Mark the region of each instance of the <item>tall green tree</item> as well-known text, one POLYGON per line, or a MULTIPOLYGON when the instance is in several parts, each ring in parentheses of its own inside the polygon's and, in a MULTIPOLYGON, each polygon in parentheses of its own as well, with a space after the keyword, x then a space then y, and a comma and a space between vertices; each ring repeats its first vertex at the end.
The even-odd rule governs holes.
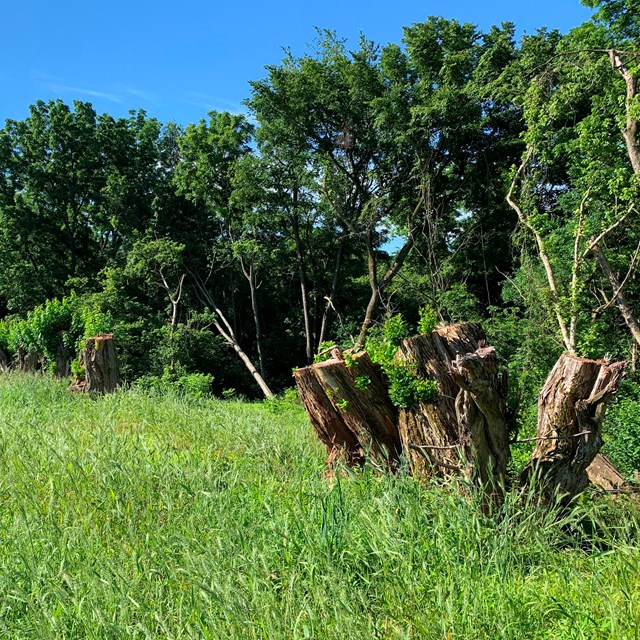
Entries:
POLYGON ((202 207, 203 215, 197 234, 190 243, 190 270, 194 284, 202 300, 214 312, 213 322, 217 330, 236 352, 267 397, 273 395, 265 380, 261 342, 260 312, 257 299, 259 258, 260 252, 259 221, 254 214, 252 203, 243 202, 239 197, 234 198, 236 176, 240 161, 249 154, 253 127, 243 116, 222 112, 210 112, 209 122, 201 121, 196 125, 189 125, 180 143, 181 158, 176 171, 176 182, 179 192, 202 207), (220 306, 215 301, 215 294, 208 285, 212 275, 237 260, 249 286, 260 372, 240 345, 235 330, 220 306))
POLYGON ((7 301, 8 308, 24 311, 49 297, 62 294, 69 278, 85 273, 94 273, 96 269, 98 239, 94 225, 95 213, 101 202, 104 183, 102 151, 98 143, 96 114, 89 103, 75 102, 73 110, 60 101, 45 103, 40 101, 30 108, 30 116, 23 121, 8 121, 0 134, 1 144, 0 170, 4 177, 4 185, 0 207, 2 234, 0 238, 0 291, 7 301))
POLYGON ((636 296, 632 286, 640 239, 636 209, 638 194, 638 136, 636 82, 637 62, 637 37, 630 38, 635 22, 632 7, 613 2, 599 2, 600 9, 591 20, 562 37, 541 35, 522 46, 538 55, 523 56, 516 67, 518 75, 531 80, 514 99, 522 105, 526 128, 526 150, 509 192, 509 201, 532 238, 546 276, 550 306, 555 316, 564 348, 572 353, 608 351, 607 330, 595 337, 593 321, 616 307, 635 342, 640 339, 640 328, 627 295, 636 296))

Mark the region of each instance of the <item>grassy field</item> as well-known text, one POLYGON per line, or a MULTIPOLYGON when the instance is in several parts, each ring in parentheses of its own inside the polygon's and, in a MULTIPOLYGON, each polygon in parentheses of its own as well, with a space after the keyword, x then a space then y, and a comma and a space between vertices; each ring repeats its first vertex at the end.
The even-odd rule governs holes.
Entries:
POLYGON ((0 638, 86 638, 365 638, 640 638, 640 557, 637 514, 622 503, 584 501, 569 518, 576 533, 596 524, 596 534, 569 536, 550 518, 510 501, 498 515, 484 518, 475 504, 450 490, 422 486, 406 476, 378 477, 369 470, 341 475, 333 484, 323 478, 324 454, 300 408, 283 403, 272 406, 151 396, 129 391, 98 399, 69 395, 64 385, 40 378, 0 378, 0 638))

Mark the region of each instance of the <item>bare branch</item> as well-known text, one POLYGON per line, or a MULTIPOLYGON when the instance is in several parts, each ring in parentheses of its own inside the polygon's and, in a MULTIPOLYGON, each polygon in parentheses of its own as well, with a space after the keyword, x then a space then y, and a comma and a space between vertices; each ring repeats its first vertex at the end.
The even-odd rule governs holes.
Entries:
POLYGON ((582 256, 584 259, 590 253, 591 253, 594 247, 600 244, 603 239, 623 223, 632 211, 637 212, 633 203, 624 214, 608 227, 598 235, 595 239, 591 239, 582 256))
POLYGON ((582 236, 584 213, 585 206, 591 191, 591 186, 589 186, 582 199, 578 211, 578 223, 575 236, 573 262, 570 294, 571 298, 570 336, 571 343, 575 344, 576 340, 577 322, 577 293, 581 258, 579 254, 580 243, 582 236))
POLYGON ((536 241, 539 256, 545 270, 552 298, 554 310, 559 327, 561 331, 565 348, 573 355, 575 352, 575 344, 573 343, 564 318, 560 309, 560 297, 553 269, 544 244, 543 238, 533 226, 520 206, 514 201, 513 196, 518 180, 522 179, 526 168, 534 153, 533 147, 528 147, 526 154, 513 179, 506 198, 508 203, 516 212, 521 223, 524 226, 532 233, 536 241))
POLYGON ((582 431, 575 434, 564 436, 535 437, 516 440, 510 441, 510 444, 516 444, 530 442, 541 441, 564 440, 569 440, 581 436, 585 435, 589 435, 593 432, 589 431, 582 431))

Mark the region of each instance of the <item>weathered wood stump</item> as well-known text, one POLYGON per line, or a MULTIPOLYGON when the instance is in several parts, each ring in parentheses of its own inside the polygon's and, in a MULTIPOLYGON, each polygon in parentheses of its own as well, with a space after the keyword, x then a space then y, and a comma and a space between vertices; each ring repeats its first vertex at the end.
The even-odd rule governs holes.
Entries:
POLYGON ((115 391, 120 381, 115 343, 112 334, 102 334, 87 339, 83 352, 83 359, 85 370, 86 390, 102 393, 109 393, 115 391))
POLYGON ((4 349, 0 347, 0 372, 8 371, 11 367, 11 358, 9 353, 4 349))
MULTIPOLYGON (((330 464, 342 453, 349 465, 359 464, 368 458, 384 469, 397 469, 402 449, 415 476, 445 478, 461 475, 484 489, 491 500, 500 499, 506 483, 506 470, 510 457, 509 426, 511 419, 507 405, 508 382, 506 375, 499 372, 495 349, 487 344, 480 324, 464 323, 438 328, 430 334, 412 337, 402 342, 395 357, 415 375, 437 382, 437 394, 431 400, 397 411, 391 403, 384 378, 365 352, 346 358, 337 348, 332 351, 333 359, 297 370, 296 379, 300 395, 316 431, 328 451, 330 464)), ((537 433, 534 452, 520 479, 525 485, 534 482, 544 501, 558 501, 565 506, 592 481, 607 490, 620 490, 624 483, 616 469, 598 453, 602 444, 601 427, 608 401, 616 392, 627 363, 589 360, 564 354, 557 362, 539 396, 537 433)))
POLYGON ((71 366, 72 356, 67 348, 65 344, 65 332, 61 330, 58 334, 58 338, 56 352, 54 376, 58 378, 69 378, 71 371, 71 366))
POLYGON ((478 323, 464 323, 439 328, 428 335, 420 335, 403 341, 396 356, 415 367, 418 375, 437 381, 438 393, 434 399, 399 411, 399 429, 403 445, 414 475, 447 477, 454 475, 462 475, 482 485, 491 485, 492 490, 499 491, 503 485, 509 456, 508 425, 506 406, 507 392, 507 378, 498 372, 495 348, 486 346, 484 331, 478 323))
POLYGON ((40 360, 40 356, 34 352, 26 351, 21 345, 18 349, 18 367, 19 371, 29 373, 36 373, 40 368, 41 363, 40 360))
POLYGON ((544 497, 548 500, 556 500, 565 505, 586 488, 589 482, 587 469, 598 453, 602 445, 601 427, 608 402, 616 392, 627 363, 623 362, 610 363, 604 360, 591 360, 563 354, 550 373, 538 399, 538 423, 535 448, 530 461, 523 471, 522 480, 526 483, 537 482, 544 497))
POLYGON ((394 469, 398 466, 401 450, 401 445, 396 423, 396 411, 391 403, 386 389, 373 362, 365 352, 350 356, 346 362, 339 349, 334 349, 330 360, 299 369, 295 373, 298 390, 316 433, 327 449, 330 466, 338 456, 343 455, 348 465, 361 464, 366 458, 386 469, 394 469))

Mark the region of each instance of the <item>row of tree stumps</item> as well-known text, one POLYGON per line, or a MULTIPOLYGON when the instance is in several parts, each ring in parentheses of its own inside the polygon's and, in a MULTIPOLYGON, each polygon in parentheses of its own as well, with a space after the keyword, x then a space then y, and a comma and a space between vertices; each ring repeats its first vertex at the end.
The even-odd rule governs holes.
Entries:
MULTIPOLYGON (((507 404, 508 377, 499 371, 495 347, 488 346, 482 327, 474 322, 440 327, 428 335, 421 335, 403 340, 395 358, 410 364, 418 375, 438 382, 436 398, 405 409, 396 409, 390 401, 383 375, 364 351, 346 358, 335 348, 330 360, 297 370, 296 379, 301 398, 317 434, 327 449, 330 467, 340 457, 353 466, 368 460, 380 469, 392 471, 398 467, 402 454, 406 457, 412 474, 419 477, 462 477, 500 497, 507 484, 507 466, 510 459, 510 427, 512 420, 507 404), (356 383, 364 377, 371 382, 364 389, 356 383)), ((626 363, 589 360, 563 354, 549 375, 538 401, 538 425, 534 451, 520 478, 523 484, 535 482, 544 498, 568 503, 589 484, 589 479, 616 487, 623 479, 599 453, 602 443, 601 427, 607 404, 618 388, 626 363)))
MULTIPOLYGON (((81 356, 84 370, 84 378, 80 380, 74 379, 71 385, 71 390, 76 391, 104 393, 110 393, 116 390, 120 384, 120 376, 115 342, 113 334, 100 334, 86 339, 81 356)), ((0 370, 9 370, 15 368, 24 373, 36 373, 42 371, 44 367, 43 358, 38 354, 20 347, 13 362, 10 354, 0 351, 0 370)), ((60 333, 60 344, 55 362, 54 373, 57 378, 68 378, 71 372, 71 361, 73 357, 64 346, 64 334, 60 333)))

